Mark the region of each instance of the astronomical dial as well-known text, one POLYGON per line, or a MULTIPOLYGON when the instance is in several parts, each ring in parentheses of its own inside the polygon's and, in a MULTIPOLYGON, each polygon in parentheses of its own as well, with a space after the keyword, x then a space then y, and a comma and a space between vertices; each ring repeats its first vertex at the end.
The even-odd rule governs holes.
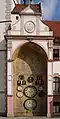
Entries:
POLYGON ((22 92, 18 92, 17 95, 17 97, 21 98, 23 95, 23 93, 22 92))
POLYGON ((22 85, 26 85, 26 81, 24 80, 18 80, 17 83, 18 86, 22 85))
POLYGON ((22 91, 23 90, 22 86, 18 86, 17 89, 18 91, 22 91))
POLYGON ((39 91, 43 91, 44 89, 41 85, 38 90, 39 91))
POLYGON ((34 31, 35 27, 35 25, 33 21, 28 21, 25 23, 25 27, 24 27, 26 32, 31 33, 34 31))
POLYGON ((26 100, 25 100, 24 104, 23 104, 25 108, 25 109, 29 110, 33 110, 37 107, 37 103, 35 99, 28 99, 26 100))
POLYGON ((31 77, 28 77, 27 81, 30 83, 31 83, 35 80, 34 79, 31 75, 31 77))
POLYGON ((33 86, 29 85, 31 86, 28 86, 25 88, 23 92, 26 97, 31 98, 35 97, 37 93, 37 89, 33 86))
POLYGON ((18 78, 19 80, 23 80, 24 79, 24 75, 19 75, 18 78))

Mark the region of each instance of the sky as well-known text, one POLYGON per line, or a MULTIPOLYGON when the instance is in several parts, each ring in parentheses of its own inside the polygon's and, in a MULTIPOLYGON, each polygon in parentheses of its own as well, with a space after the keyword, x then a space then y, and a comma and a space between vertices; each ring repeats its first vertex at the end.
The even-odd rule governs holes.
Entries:
MULTIPOLYGON (((56 20, 60 21, 60 0, 32 0, 31 4, 32 2, 32 4, 35 3, 36 3, 36 4, 40 2, 42 7, 42 12, 44 21, 45 20, 51 20, 56 21, 54 20, 58 21, 56 20)), ((22 0, 21 0, 22 2, 24 1, 22 0)))
POLYGON ((52 21, 59 20, 60 20, 60 0, 40 0, 42 4, 43 14, 43 19, 50 20, 54 20, 52 21))

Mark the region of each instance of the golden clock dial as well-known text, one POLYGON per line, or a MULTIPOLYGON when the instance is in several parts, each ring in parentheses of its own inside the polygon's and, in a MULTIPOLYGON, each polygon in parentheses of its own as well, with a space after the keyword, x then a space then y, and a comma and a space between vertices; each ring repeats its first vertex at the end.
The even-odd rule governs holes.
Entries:
POLYGON ((23 95, 23 93, 21 92, 17 92, 17 97, 21 98, 23 95))
POLYGON ((37 93, 37 89, 33 86, 29 85, 31 86, 27 86, 24 90, 23 92, 26 97, 30 98, 35 97, 37 93))
POLYGON ((27 80, 30 84, 31 83, 35 80, 34 79, 31 75, 30 78, 29 76, 27 80))
POLYGON ((26 100, 25 100, 24 104, 23 104, 26 110, 33 110, 37 107, 37 103, 35 99, 28 99, 26 100))
POLYGON ((23 80, 24 79, 24 75, 19 75, 18 78, 19 80, 23 80))
POLYGON ((41 91, 45 90, 44 89, 41 85, 38 90, 41 91))
POLYGON ((18 91, 22 91, 23 90, 22 86, 18 86, 17 89, 18 91))

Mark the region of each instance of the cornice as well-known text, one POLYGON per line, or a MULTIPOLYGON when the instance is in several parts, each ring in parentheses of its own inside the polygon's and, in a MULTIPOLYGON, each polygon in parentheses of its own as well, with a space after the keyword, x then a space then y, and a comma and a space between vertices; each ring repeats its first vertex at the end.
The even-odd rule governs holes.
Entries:
POLYGON ((6 41, 7 39, 10 40, 26 40, 30 41, 35 40, 54 40, 55 37, 53 36, 29 36, 23 35, 25 36, 19 35, 20 36, 16 35, 6 35, 4 36, 6 41))

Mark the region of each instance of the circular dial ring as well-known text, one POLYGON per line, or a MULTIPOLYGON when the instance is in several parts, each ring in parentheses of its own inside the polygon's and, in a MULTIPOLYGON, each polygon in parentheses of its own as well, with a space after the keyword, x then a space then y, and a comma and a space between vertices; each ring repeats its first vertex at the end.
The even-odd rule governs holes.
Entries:
POLYGON ((35 27, 35 25, 33 21, 28 21, 26 22, 24 27, 26 32, 31 33, 34 31, 35 27))
POLYGON ((17 94, 16 94, 18 98, 19 98, 23 97, 23 93, 21 92, 17 92, 17 94))
POLYGON ((23 89, 22 86, 18 86, 17 89, 17 90, 22 92, 23 89))
POLYGON ((37 103, 35 99, 28 99, 24 101, 23 105, 26 110, 33 110, 37 107, 37 103))
POLYGON ((35 86, 32 86, 30 85, 26 87, 25 88, 23 92, 26 97, 31 98, 35 97, 37 93, 37 88, 36 90, 35 86))
POLYGON ((29 76, 27 80, 30 84, 31 83, 35 80, 34 79, 31 75, 30 78, 29 76))

